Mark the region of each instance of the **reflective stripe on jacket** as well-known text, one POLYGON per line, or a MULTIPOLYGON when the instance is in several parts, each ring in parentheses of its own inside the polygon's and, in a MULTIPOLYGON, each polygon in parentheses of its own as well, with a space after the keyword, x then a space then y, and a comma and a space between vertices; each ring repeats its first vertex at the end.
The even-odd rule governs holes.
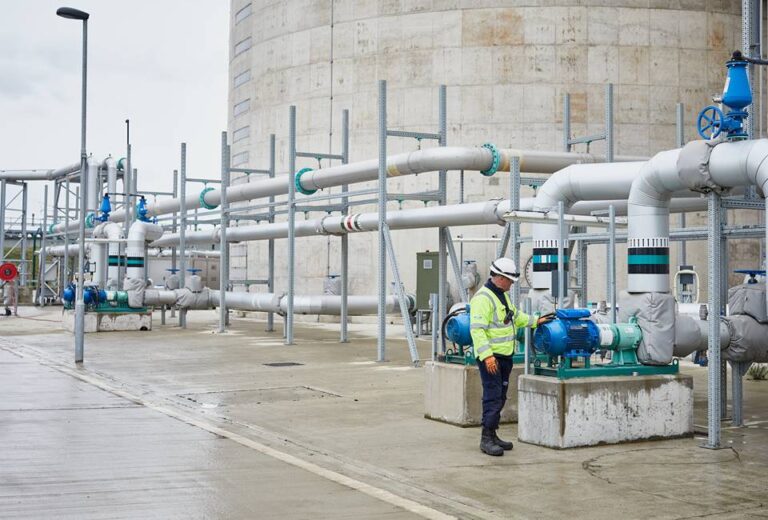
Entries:
POLYGON ((493 354, 510 356, 514 354, 516 343, 516 332, 518 328, 525 327, 535 328, 538 320, 537 314, 530 316, 517 310, 511 301, 509 294, 505 293, 507 305, 514 316, 510 323, 504 324, 506 310, 503 304, 493 292, 485 286, 475 293, 470 303, 470 331, 473 342, 474 354, 481 361, 493 354))

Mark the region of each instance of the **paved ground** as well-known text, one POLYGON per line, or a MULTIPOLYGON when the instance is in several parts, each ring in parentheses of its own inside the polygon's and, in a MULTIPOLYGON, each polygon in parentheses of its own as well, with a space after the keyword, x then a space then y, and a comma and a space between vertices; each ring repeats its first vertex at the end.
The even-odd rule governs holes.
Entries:
MULTIPOLYGON (((79 369, 72 362, 72 339, 55 324, 61 311, 20 310, 28 319, 0 319, 0 454, 0 517, 156 518, 408 518, 412 517, 505 518, 735 518, 768 518, 768 382, 745 382, 747 428, 725 430, 726 449, 715 451, 699 448, 702 437, 561 451, 521 444, 498 460, 479 454, 477 428, 459 428, 423 419, 423 372, 409 365, 406 347, 393 331, 386 364, 374 363, 376 344, 369 325, 354 327, 351 344, 338 344, 335 325, 303 324, 297 330, 297 345, 285 348, 279 334, 263 332, 263 322, 233 318, 232 333, 212 334, 215 312, 191 312, 186 332, 168 324, 152 332, 108 333, 87 336, 86 363, 79 369), (267 363, 300 363, 292 366, 271 366, 267 363)), ((706 424, 706 374, 703 369, 685 368, 696 379, 696 424, 706 424)), ((502 435, 514 439, 515 426, 505 426, 502 435)), ((419 348, 425 357, 430 345, 425 341, 419 348)))

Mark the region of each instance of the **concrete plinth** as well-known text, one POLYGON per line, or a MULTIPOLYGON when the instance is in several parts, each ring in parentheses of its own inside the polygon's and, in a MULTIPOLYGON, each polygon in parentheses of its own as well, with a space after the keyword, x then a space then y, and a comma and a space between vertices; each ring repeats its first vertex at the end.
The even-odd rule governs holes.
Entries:
POLYGON ((644 440, 689 436, 693 434, 693 381, 692 376, 670 375, 577 378, 563 380, 545 376, 521 375, 518 380, 519 421, 518 436, 520 441, 553 448, 566 448, 644 440))
MULTIPOLYGON (((482 416, 482 386, 479 370, 474 364, 470 366, 448 363, 430 361, 425 364, 425 417, 436 420, 464 427, 480 425, 482 416)), ((501 415, 501 423, 517 422, 517 379, 522 373, 522 368, 514 367, 510 378, 509 389, 506 403, 501 415)))
MULTIPOLYGON (((85 325, 85 333, 113 331, 148 331, 152 329, 152 316, 151 312, 132 312, 128 313, 108 312, 86 312, 84 321, 85 325)), ((75 314, 75 310, 65 310, 62 319, 62 325, 64 329, 74 333, 75 314)))

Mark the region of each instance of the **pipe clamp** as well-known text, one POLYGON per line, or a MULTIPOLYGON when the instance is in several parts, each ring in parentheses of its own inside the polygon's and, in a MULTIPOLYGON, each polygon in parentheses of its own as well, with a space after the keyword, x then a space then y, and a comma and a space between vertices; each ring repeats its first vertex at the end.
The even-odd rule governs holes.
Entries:
POLYGON ((202 207, 208 210, 216 209, 219 205, 208 204, 205 200, 205 194, 211 191, 214 191, 214 188, 210 187, 205 187, 201 192, 199 196, 199 200, 202 207))
POLYGON ((492 157, 492 162, 490 167, 486 170, 481 171, 480 173, 485 176, 493 176, 497 172, 501 162, 501 155, 499 151, 495 145, 491 143, 486 143, 482 145, 482 148, 488 149, 491 153, 492 157))
POLYGON ((295 187, 297 191, 305 195, 310 195, 314 194, 317 190, 308 190, 302 187, 300 180, 302 175, 313 170, 312 168, 303 168, 297 172, 296 171, 295 178, 295 187))

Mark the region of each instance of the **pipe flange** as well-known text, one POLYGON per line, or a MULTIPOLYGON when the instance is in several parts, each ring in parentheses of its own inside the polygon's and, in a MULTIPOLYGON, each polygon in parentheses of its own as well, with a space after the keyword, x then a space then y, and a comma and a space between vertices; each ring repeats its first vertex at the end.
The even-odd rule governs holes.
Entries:
POLYGON ((308 190, 302 187, 300 180, 302 175, 308 172, 313 171, 313 168, 303 168, 297 172, 296 171, 295 178, 295 190, 305 195, 310 195, 314 194, 318 190, 308 190))
POLYGON ((205 187, 201 192, 199 196, 200 205, 205 209, 210 210, 216 209, 219 206, 217 205, 208 204, 205 200, 205 194, 211 191, 214 191, 214 188, 210 187, 205 187))
POLYGON ((55 224, 51 223, 50 225, 49 223, 48 229, 47 231, 49 235, 52 234, 54 234, 54 230, 55 224))
POLYGON ((500 166, 501 160, 501 155, 499 151, 495 145, 491 143, 486 143, 482 145, 482 148, 488 149, 492 155, 492 163, 490 167, 486 170, 481 171, 480 173, 485 176, 493 176, 498 170, 500 166))
POLYGON ((94 223, 95 217, 96 219, 95 213, 91 212, 86 215, 85 222, 85 227, 89 229, 94 227, 94 223))

